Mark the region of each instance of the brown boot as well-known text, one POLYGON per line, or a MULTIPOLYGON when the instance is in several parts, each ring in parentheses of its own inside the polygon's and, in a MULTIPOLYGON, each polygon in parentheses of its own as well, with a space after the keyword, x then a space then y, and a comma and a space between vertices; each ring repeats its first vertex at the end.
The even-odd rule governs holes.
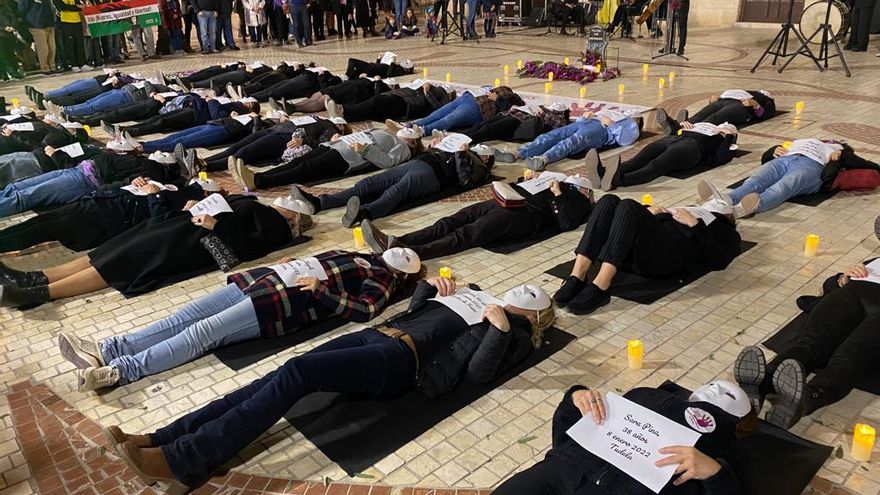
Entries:
POLYGON ((153 446, 151 441, 149 435, 131 435, 124 433, 118 426, 115 425, 103 428, 102 432, 109 445, 114 448, 118 445, 128 441, 133 443, 140 448, 148 448, 153 446))
POLYGON ((117 446, 116 450, 126 464, 130 468, 147 484, 152 484, 158 482, 176 482, 173 474, 160 448, 139 448, 131 441, 125 441, 117 446))

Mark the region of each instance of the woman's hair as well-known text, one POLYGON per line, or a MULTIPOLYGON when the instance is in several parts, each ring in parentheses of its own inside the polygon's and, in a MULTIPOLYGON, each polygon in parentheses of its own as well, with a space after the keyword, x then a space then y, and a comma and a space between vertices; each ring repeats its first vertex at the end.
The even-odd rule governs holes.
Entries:
POLYGON ((528 318, 531 324, 531 339, 533 348, 537 349, 541 347, 544 333, 555 321, 556 315, 554 305, 552 304, 547 308, 536 311, 534 316, 529 316, 528 318))
POLYGON ((406 140, 411 152, 411 156, 414 157, 423 153, 424 153, 425 149, 424 142, 423 144, 422 140, 417 138, 418 139, 406 139, 406 140))
POLYGON ((759 421, 758 414, 753 408, 747 415, 740 419, 736 426, 735 437, 740 438, 749 436, 755 433, 757 429, 759 421))
POLYGON ((246 102, 242 105, 250 111, 248 112, 251 112, 259 114, 260 112, 260 103, 258 102, 246 102))
POLYGON ((352 134, 353 131, 351 126, 347 123, 345 124, 336 124, 337 129, 339 129, 342 135, 345 135, 352 134))

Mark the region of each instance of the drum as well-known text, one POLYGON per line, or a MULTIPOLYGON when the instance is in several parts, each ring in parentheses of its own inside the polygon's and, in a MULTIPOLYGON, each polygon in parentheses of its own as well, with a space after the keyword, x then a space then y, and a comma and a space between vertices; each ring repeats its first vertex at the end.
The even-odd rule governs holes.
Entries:
MULTIPOLYGON (((818 27, 825 23, 825 18, 828 7, 828 0, 819 0, 805 6, 798 28, 801 34, 806 38, 811 37, 818 27)), ((850 19, 850 8, 841 0, 830 0, 830 13, 828 22, 832 27, 832 31, 835 37, 838 41, 842 41, 849 27, 850 19)), ((812 44, 821 44, 822 36, 818 36, 812 40, 812 44)))

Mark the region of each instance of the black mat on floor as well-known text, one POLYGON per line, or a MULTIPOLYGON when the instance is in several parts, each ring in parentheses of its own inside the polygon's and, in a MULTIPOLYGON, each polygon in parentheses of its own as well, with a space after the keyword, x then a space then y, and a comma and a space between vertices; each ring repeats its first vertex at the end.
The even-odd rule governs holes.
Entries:
MULTIPOLYGON (((761 420, 755 432, 735 441, 724 458, 734 469, 739 480, 742 484, 742 493, 752 495, 798 495, 802 493, 831 454, 831 447, 809 441, 761 420)), ((670 390, 680 389, 683 396, 691 395, 689 391, 671 382, 666 382, 660 387, 670 390)))
POLYGON ((416 391, 412 391, 398 398, 384 401, 374 400, 355 400, 337 394, 321 393, 312 394, 295 405, 284 417, 290 423, 329 458, 350 475, 361 472, 413 440, 443 420, 524 371, 536 365, 560 350, 576 338, 572 335, 552 327, 545 333, 543 346, 534 352, 524 361, 491 384, 481 385, 462 384, 453 391, 433 401, 426 400, 416 391))
MULTIPOLYGON (((650 304, 672 293, 705 275, 709 271, 696 271, 681 279, 649 279, 637 274, 620 270, 615 277, 610 290, 613 296, 642 304, 650 304)), ((574 259, 548 269, 545 273, 561 279, 567 278, 571 273, 574 263, 574 259)), ((756 246, 756 243, 748 241, 741 241, 741 254, 756 246)), ((588 273, 587 278, 592 280, 599 269, 600 264, 594 264, 588 273)))
MULTIPOLYGON (((782 327, 777 332, 762 343, 762 345, 778 354, 792 345, 798 338, 809 317, 809 313, 802 313, 782 327)), ((857 383, 856 388, 876 395, 880 395, 880 371, 862 377, 857 383)))
MULTIPOLYGON (((668 173, 667 176, 675 179, 682 180, 689 178, 708 171, 718 167, 718 166, 708 163, 707 163, 691 169, 668 173)), ((751 153, 752 152, 748 150, 739 149, 734 152, 733 159, 741 158, 751 153)))
MULTIPOLYGON (((801 205, 814 207, 829 199, 835 195, 838 191, 820 191, 815 193, 798 196, 788 199, 787 202, 801 205)), ((742 179, 727 186, 730 189, 734 189, 742 185, 746 179, 742 179)))

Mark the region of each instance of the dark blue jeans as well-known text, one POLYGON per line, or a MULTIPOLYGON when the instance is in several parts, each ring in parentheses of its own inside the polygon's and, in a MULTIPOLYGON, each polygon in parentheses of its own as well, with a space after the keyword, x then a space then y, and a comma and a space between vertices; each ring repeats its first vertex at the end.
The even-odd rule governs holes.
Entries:
POLYGON ((51 101, 58 98, 68 96, 72 96, 78 93, 87 92, 100 88, 100 84, 94 78, 89 78, 85 79, 76 80, 58 89, 46 91, 44 95, 45 98, 51 101))
POLYGON ((307 4, 303 3, 290 3, 290 17, 291 19, 290 30, 293 37, 296 42, 304 44, 308 44, 312 43, 311 34, 311 28, 307 4))
POLYGON ((229 134, 225 127, 221 125, 204 124, 172 134, 164 138, 142 143, 144 152, 149 153, 156 151, 161 151, 172 152, 177 143, 182 143, 185 148, 211 147, 222 143, 229 138, 229 134))
POLYGON ((134 100, 130 92, 124 89, 115 89, 100 94, 84 103, 64 107, 64 112, 70 116, 85 116, 103 112, 107 112, 132 103, 134 100))
POLYGON ((316 391, 351 394, 375 398, 391 398, 411 389, 416 371, 415 355, 405 344, 369 328, 338 337, 302 355, 288 360, 283 366, 250 384, 182 417, 150 435, 153 445, 159 445, 175 477, 186 485, 195 486, 207 479, 215 469, 225 463, 276 423, 298 400, 316 391))

